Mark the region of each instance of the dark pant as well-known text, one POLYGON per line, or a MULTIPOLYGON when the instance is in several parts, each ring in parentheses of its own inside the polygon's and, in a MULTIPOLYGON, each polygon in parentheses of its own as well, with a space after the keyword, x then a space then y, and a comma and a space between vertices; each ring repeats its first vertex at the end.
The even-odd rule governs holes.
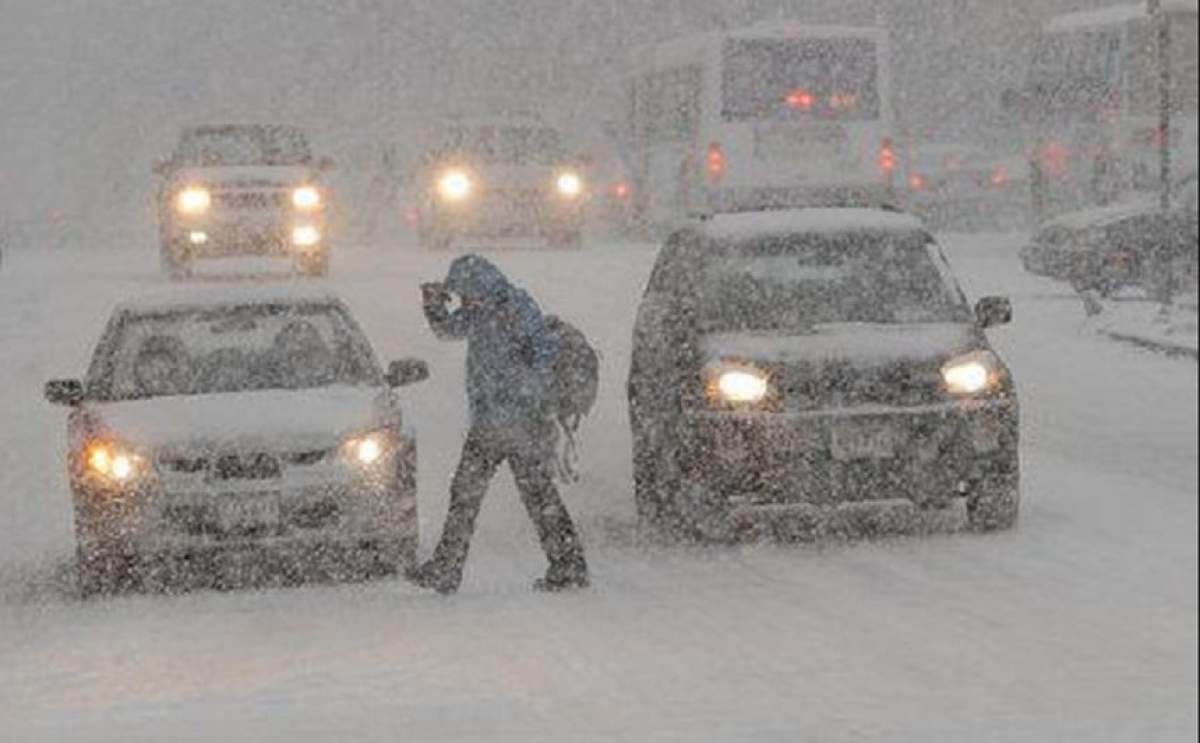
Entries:
POLYGON ((575 529, 553 481, 554 429, 548 424, 529 431, 494 431, 475 426, 469 431, 458 467, 451 484, 450 503, 441 538, 433 556, 433 562, 448 580, 456 585, 461 579, 475 524, 489 482, 502 462, 508 462, 525 507, 535 526, 542 547, 550 564, 549 576, 567 576, 586 573, 586 563, 575 529))

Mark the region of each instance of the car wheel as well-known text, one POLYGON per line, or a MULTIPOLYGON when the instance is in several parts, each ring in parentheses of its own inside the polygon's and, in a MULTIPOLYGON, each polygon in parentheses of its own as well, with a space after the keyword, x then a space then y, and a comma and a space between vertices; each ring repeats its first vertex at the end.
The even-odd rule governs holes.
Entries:
POLYGON ((583 244, 582 233, 578 231, 556 234, 549 238, 549 242, 552 247, 559 250, 580 250, 583 244))
POLYGON ((120 593, 132 587, 135 576, 132 559, 125 555, 103 552, 89 552, 77 548, 76 562, 77 589, 81 598, 88 598, 99 595, 120 593))
POLYGON ((165 241, 160 244, 160 265, 164 274, 172 280, 185 280, 192 276, 193 257, 185 246, 165 241))
POLYGON ((975 493, 967 498, 967 516, 969 528, 973 531, 981 532, 1005 530, 1013 528, 1017 522, 1020 500, 1020 490, 1016 477, 1008 477, 989 482, 984 482, 975 493))
POLYGON ((329 256, 327 251, 323 251, 313 256, 304 256, 296 258, 296 271, 305 277, 316 278, 326 277, 329 272, 329 256))

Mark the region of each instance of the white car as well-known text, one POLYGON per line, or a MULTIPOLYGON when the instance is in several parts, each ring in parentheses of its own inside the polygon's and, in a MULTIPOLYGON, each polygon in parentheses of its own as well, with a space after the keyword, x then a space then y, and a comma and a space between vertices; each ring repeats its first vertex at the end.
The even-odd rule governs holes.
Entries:
POLYGON ((289 577, 345 577, 404 569, 414 558, 417 542, 415 435, 404 425, 395 388, 427 378, 428 368, 422 360, 393 361, 385 373, 358 325, 338 298, 316 294, 211 291, 124 303, 112 315, 83 380, 58 380, 46 384, 47 400, 70 406, 67 461, 74 505, 80 587, 84 595, 151 581, 173 583, 186 577, 216 578, 218 585, 262 572, 289 577))

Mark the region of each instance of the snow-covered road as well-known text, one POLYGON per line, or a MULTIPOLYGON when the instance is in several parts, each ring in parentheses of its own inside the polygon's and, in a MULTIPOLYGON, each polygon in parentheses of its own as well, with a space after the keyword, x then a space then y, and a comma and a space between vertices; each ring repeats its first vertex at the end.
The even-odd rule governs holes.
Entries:
MULTIPOLYGON (((75 601, 59 585, 71 548, 70 512, 62 468, 63 412, 40 401, 41 384, 49 377, 80 375, 113 301, 160 280, 151 251, 77 253, 9 251, 0 278, 0 740, 177 741, 994 741, 1184 741, 1197 739, 1197 364, 1118 345, 1085 329, 1082 307, 1063 287, 1021 273, 1016 256, 1019 236, 949 236, 943 241, 970 294, 1009 293, 1017 320, 991 335, 1014 369, 1022 401, 1024 488, 1022 523, 1012 533, 905 538, 834 545, 651 548, 633 540, 629 452, 623 390, 633 311, 654 251, 646 245, 595 245, 577 254, 501 251, 495 259, 551 311, 561 313, 592 335, 603 354, 602 398, 582 435, 585 479, 566 494, 582 524, 594 573, 594 588, 574 595, 534 595, 528 584, 542 569, 540 553, 508 477, 498 478, 486 503, 463 590, 451 598, 420 594, 400 582, 75 601)), ((419 317, 417 283, 441 275, 450 257, 399 249, 348 251, 328 283, 348 299, 383 358, 416 355, 429 359, 435 378, 407 393, 407 416, 420 429, 423 546, 436 539, 465 417, 461 346, 436 342, 419 317)))

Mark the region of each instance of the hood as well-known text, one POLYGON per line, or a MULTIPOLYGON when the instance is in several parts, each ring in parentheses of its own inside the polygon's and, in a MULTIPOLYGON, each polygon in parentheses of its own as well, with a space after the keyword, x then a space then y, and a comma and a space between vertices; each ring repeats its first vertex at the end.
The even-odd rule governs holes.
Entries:
POLYGON ((747 332, 710 334, 701 339, 702 350, 708 358, 738 359, 767 365, 816 364, 832 362, 847 362, 857 365, 879 365, 897 362, 938 362, 980 347, 981 340, 974 326, 967 323, 884 324, 861 323, 841 323, 814 326, 812 333, 790 334, 747 332))
POLYGON ((284 166, 253 165, 241 166, 185 167, 176 172, 175 179, 179 181, 198 182, 217 187, 241 188, 252 187, 288 187, 311 181, 316 173, 311 167, 294 165, 284 166))
POLYGON ((385 425, 389 422, 389 397, 379 388, 335 387, 293 391, 278 390, 224 394, 180 396, 95 404, 88 411, 92 423, 132 444, 146 447, 224 445, 257 445, 272 449, 296 445, 315 448, 332 446, 348 435, 385 425))

